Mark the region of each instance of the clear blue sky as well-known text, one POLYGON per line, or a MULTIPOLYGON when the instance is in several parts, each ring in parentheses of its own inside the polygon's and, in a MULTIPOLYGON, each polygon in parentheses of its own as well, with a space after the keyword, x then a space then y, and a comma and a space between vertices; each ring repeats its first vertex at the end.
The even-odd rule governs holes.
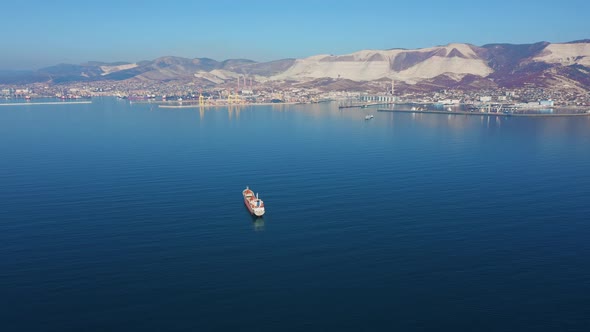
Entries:
POLYGON ((193 58, 208 57, 218 60, 233 58, 245 58, 262 61, 319 54, 344 54, 363 49, 418 48, 457 42, 464 42, 479 45, 490 43, 531 43, 540 41, 561 42, 590 38, 590 0, 554 1, 505 0, 491 1, 345 1, 300 0, 296 1, 201 1, 98 1, 34 1, 5 1, 0 6, 0 30, 2 34, 0 53, 0 69, 27 69, 62 63, 80 63, 88 61, 129 61, 150 60, 160 56, 171 55, 193 58))

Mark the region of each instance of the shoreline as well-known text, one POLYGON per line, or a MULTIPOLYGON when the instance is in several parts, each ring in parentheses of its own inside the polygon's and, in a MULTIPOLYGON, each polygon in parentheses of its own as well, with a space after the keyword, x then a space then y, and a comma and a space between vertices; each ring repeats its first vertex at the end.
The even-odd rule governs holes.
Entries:
POLYGON ((379 109, 376 111, 381 112, 403 113, 430 114, 464 115, 479 116, 485 116, 508 117, 565 117, 586 116, 590 116, 590 112, 580 113, 553 113, 555 114, 547 113, 549 114, 541 113, 536 114, 524 113, 507 113, 485 112, 452 111, 421 110, 405 110, 383 109, 379 109))
POLYGON ((227 107, 258 106, 281 105, 297 105, 301 104, 302 105, 306 103, 294 102, 290 102, 288 103, 259 103, 237 104, 233 104, 211 105, 212 104, 202 105, 195 104, 187 105, 166 105, 158 104, 158 108, 206 108, 227 107))
POLYGON ((14 103, 0 103, 0 106, 19 106, 38 105, 55 105, 76 104, 90 104, 93 102, 91 101, 74 101, 70 102, 34 102, 14 103))

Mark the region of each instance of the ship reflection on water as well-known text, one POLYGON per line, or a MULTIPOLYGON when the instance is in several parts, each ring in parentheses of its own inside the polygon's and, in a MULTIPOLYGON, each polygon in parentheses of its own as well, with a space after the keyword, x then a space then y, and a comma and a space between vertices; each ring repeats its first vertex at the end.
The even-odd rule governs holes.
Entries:
POLYGON ((261 217, 259 217, 251 216, 252 220, 252 223, 254 231, 264 231, 265 227, 265 222, 263 218, 261 217))

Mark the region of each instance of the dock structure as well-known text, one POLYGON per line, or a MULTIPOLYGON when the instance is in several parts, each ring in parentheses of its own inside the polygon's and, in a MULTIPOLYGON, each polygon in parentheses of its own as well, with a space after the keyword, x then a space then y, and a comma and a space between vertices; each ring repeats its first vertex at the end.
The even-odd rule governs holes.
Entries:
POLYGON ((474 110, 479 112, 496 113, 514 112, 519 110, 521 108, 513 104, 481 104, 479 105, 474 105, 469 108, 472 110, 474 110))
POLYGON ((389 95, 361 95, 356 98, 352 99, 348 99, 344 102, 340 102, 339 108, 365 108, 371 106, 383 106, 395 104, 396 100, 396 97, 389 95))
POLYGON ((363 95, 359 96, 359 100, 362 102, 366 103, 383 104, 391 104, 396 102, 396 97, 392 95, 376 94, 378 95, 363 95))
POLYGON ((381 106, 392 105, 389 103, 380 103, 376 102, 378 103, 359 103, 340 105, 337 107, 341 109, 346 108, 365 108, 373 106, 381 106))

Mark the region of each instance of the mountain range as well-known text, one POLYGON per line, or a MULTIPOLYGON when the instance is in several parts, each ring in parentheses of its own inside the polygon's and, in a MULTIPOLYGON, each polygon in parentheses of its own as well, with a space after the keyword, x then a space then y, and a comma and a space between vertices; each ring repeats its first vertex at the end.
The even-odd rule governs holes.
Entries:
POLYGON ((405 89, 432 90, 443 88, 474 89, 503 87, 508 88, 522 87, 528 85, 542 87, 565 87, 590 91, 590 39, 566 43, 541 42, 532 44, 490 44, 482 46, 457 43, 421 49, 364 50, 344 55, 317 55, 299 59, 286 59, 268 62, 259 62, 243 59, 233 59, 221 61, 205 58, 190 59, 170 56, 162 57, 151 61, 106 63, 102 62, 90 62, 78 65, 62 64, 33 71, 0 71, 0 83, 8 84, 42 82, 56 83, 111 80, 118 81, 153 81, 158 82, 191 81, 208 87, 235 81, 239 77, 248 77, 257 82, 287 82, 304 87, 315 87, 327 89, 350 89, 368 82, 394 80, 405 89))

